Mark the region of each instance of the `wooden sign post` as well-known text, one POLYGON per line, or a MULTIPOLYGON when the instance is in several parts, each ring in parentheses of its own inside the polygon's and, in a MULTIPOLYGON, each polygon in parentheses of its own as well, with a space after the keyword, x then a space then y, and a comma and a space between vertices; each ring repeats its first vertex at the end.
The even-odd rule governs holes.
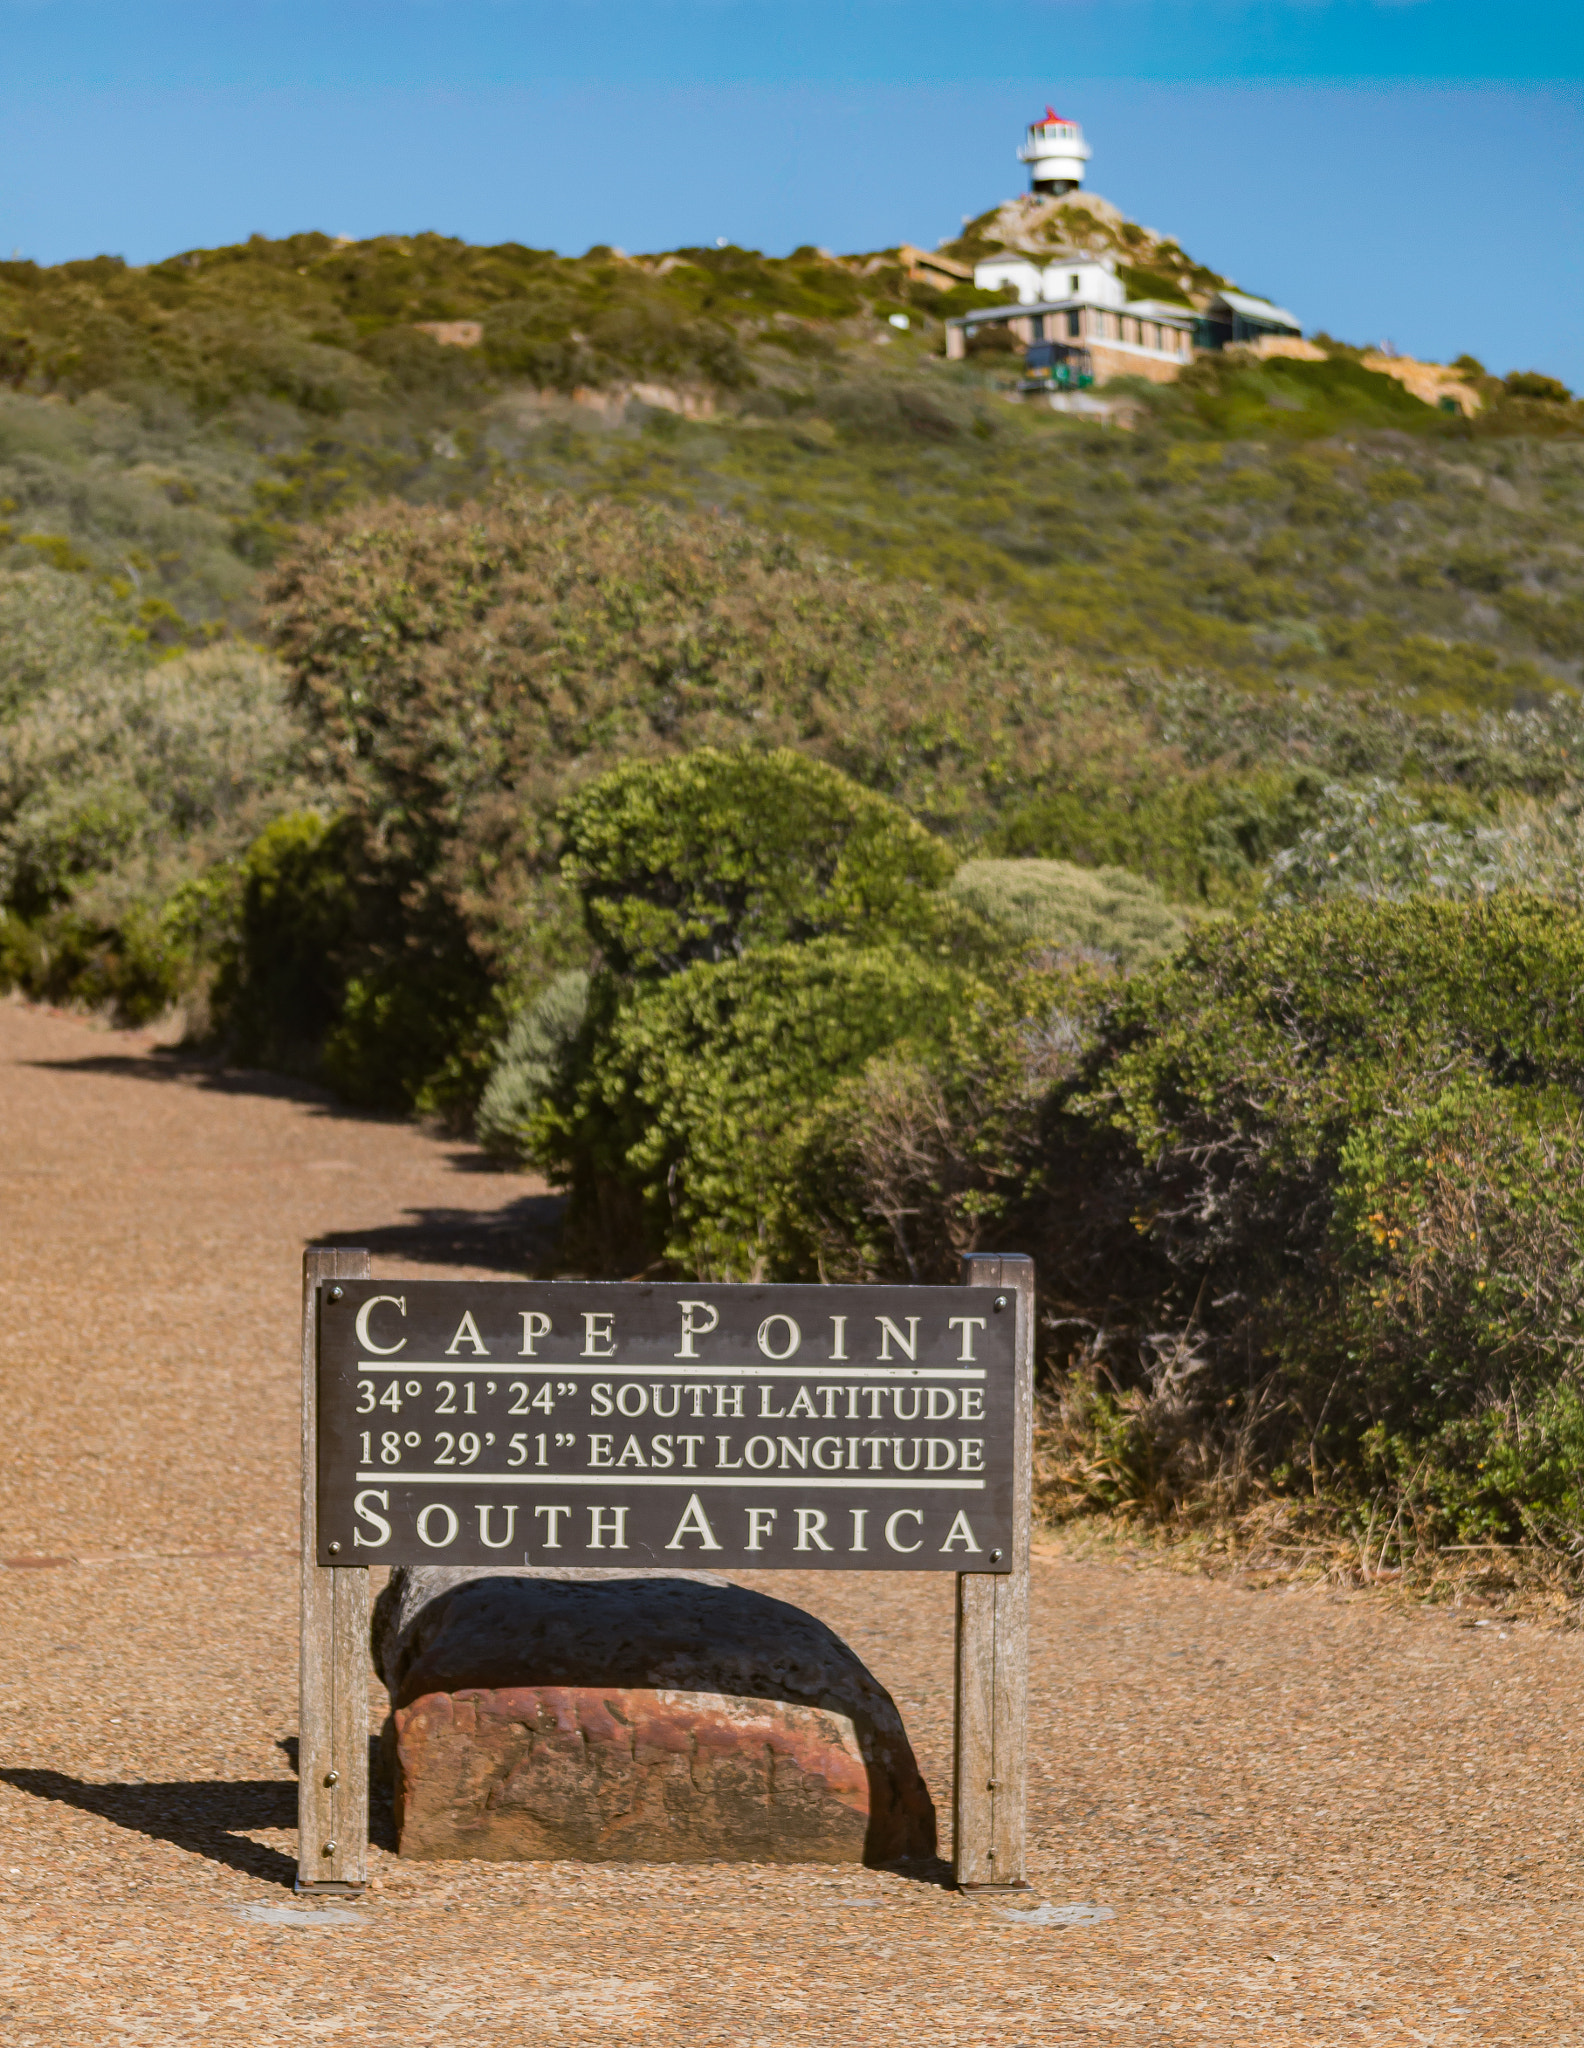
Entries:
POLYGON ((1034 1286, 1031 1260, 1004 1256, 967 1259, 962 1287, 372 1281, 367 1251, 314 1249, 305 1254, 303 1309, 303 1577, 298 1890, 324 1894, 355 1892, 367 1881, 369 1564, 532 1565, 946 1571, 958 1574, 954 1833, 956 1881, 967 1891, 1024 1889, 1028 1606, 1034 1286))

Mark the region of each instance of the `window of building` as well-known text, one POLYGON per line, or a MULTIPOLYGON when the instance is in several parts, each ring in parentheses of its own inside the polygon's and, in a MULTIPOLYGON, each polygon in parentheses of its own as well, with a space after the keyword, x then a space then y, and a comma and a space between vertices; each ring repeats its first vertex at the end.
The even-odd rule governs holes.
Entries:
POLYGON ((1070 295, 1075 296, 1080 292, 1081 284, 1080 274, 1074 273, 1069 275, 1068 284, 1070 295))
POLYGON ((1072 310, 1067 316, 1067 332, 1071 335, 1083 334, 1083 316, 1075 305, 1072 310))
POLYGON ((1031 328, 1031 341, 1038 343, 1045 340, 1045 326, 1044 315, 1032 315, 1031 328))

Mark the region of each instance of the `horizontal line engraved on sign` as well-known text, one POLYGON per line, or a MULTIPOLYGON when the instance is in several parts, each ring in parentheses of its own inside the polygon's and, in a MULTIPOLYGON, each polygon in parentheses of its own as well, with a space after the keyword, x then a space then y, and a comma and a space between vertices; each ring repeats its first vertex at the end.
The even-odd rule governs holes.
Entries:
POLYGON ((441 1373, 451 1376, 530 1376, 534 1374, 568 1374, 607 1377, 669 1375, 698 1379, 710 1377, 805 1379, 828 1377, 889 1380, 985 1380, 985 1367, 904 1367, 869 1365, 717 1365, 692 1362, 673 1364, 624 1364, 616 1360, 563 1362, 511 1356, 503 1360, 487 1357, 448 1360, 439 1364, 390 1358, 357 1363, 358 1373, 441 1373))
POLYGON ((766 1487, 797 1487, 807 1490, 901 1490, 909 1492, 983 1490, 985 1482, 980 1479, 952 1479, 768 1477, 749 1473, 716 1476, 688 1471, 678 1477, 654 1475, 624 1475, 613 1470, 594 1473, 559 1473, 549 1470, 527 1474, 505 1474, 476 1469, 466 1472, 418 1472, 400 1468, 385 1468, 376 1472, 359 1471, 357 1484, 408 1485, 466 1485, 480 1487, 537 1485, 547 1487, 581 1485, 600 1486, 612 1493, 647 1485, 691 1490, 701 1486, 730 1486, 747 1492, 766 1487))

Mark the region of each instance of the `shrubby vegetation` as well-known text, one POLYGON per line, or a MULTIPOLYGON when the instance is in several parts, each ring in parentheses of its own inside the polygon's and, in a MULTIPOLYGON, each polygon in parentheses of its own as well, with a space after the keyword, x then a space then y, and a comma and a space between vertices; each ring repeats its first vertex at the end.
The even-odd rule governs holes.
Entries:
POLYGON ((1093 1427, 1110 1446, 1083 1484, 1109 1499, 1184 1500, 1211 1481, 1230 1495, 1261 1476, 1303 1491, 1390 1499, 1403 1540, 1570 1539, 1578 1523, 1584 1411, 1580 1404, 1579 1096, 1584 1069, 1576 996, 1584 963, 1584 924, 1573 911, 1515 892, 1482 904, 1346 902, 1197 934, 1177 961, 1104 1002, 1094 1015, 1094 1040, 1059 1102, 1051 1139, 1084 1160, 1094 1192, 1083 1204, 1049 1204, 1051 1272, 1067 1276, 1068 1356, 1093 1377, 1093 1427), (1152 1403, 1175 1417, 1167 1431, 1152 1428, 1152 1403))
MULTIPOLYGON (((1584 414, 1554 379, 1461 366, 1488 402, 1474 423, 1437 414, 1339 348, 1328 363, 1207 361, 1174 387, 1130 389, 1127 434, 1008 404, 1006 360, 940 361, 935 317, 976 297, 909 284, 897 260, 683 250, 666 259, 300 237, 154 265, 0 269, 0 984, 143 1018, 179 1002, 216 1055, 317 1075, 354 1101, 436 1114, 567 1188, 566 1259, 603 1272, 948 1279, 965 1248, 1016 1245, 1041 1259, 1052 1498, 1067 1507, 1188 1515, 1278 1492, 1397 1544, 1577 1540, 1584 1399, 1578 1380, 1580 874, 1584 874, 1584 414), (417 323, 475 322, 477 346, 446 346, 417 323)), ((1120 251, 1183 290, 1213 274, 1123 238, 1120 251)))
POLYGON ((952 892, 987 921, 1009 946, 1035 945, 1129 971, 1167 956, 1180 942, 1188 919, 1152 883, 1124 868, 1082 868, 1065 861, 975 859, 962 863, 952 880, 952 892))
POLYGON ((230 866, 275 813, 313 796, 279 667, 257 652, 226 646, 154 664, 128 660, 88 621, 57 638, 0 724, 0 980, 37 996, 107 1005, 124 1020, 137 1021, 191 998, 202 1008, 211 951, 227 925, 230 866))

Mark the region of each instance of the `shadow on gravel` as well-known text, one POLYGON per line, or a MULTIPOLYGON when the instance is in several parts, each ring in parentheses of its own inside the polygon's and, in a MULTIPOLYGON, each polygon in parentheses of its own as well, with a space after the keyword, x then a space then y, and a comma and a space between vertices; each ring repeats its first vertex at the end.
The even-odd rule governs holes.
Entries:
POLYGON ((316 1232, 313 1242, 318 1245, 366 1248, 375 1258, 410 1259, 438 1265, 482 1267, 515 1276, 533 1272, 553 1248, 564 1208, 564 1198, 550 1193, 526 1195, 495 1211, 441 1208, 407 1210, 412 1221, 378 1227, 316 1232))
POLYGON ((296 1861, 279 1850, 249 1841, 241 1830, 297 1827, 297 1785, 292 1780, 188 1781, 102 1784, 78 1779, 53 1770, 0 1768, 0 1780, 26 1793, 76 1808, 154 1840, 163 1840, 256 1879, 292 1886, 296 1875, 296 1861))
POLYGON ((224 1067, 215 1061, 156 1049, 152 1053, 87 1055, 73 1058, 48 1058, 19 1063, 44 1071, 109 1075, 154 1083, 183 1083, 221 1094, 259 1096, 292 1101, 318 1110, 322 1115, 368 1122, 403 1122, 401 1114, 356 1110, 341 1102, 331 1091, 310 1082, 262 1070, 224 1067))

